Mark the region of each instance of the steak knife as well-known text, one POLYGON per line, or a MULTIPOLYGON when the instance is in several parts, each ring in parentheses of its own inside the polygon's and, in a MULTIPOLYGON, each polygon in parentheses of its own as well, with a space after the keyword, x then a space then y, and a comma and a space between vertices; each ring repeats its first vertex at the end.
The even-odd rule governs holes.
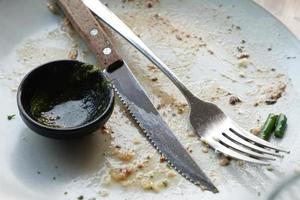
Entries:
POLYGON ((149 141, 167 161, 173 169, 174 169, 186 179, 205 190, 211 191, 215 193, 219 191, 217 189, 212 183, 191 157, 184 147, 180 143, 160 115, 157 110, 151 102, 141 85, 135 77, 125 62, 119 57, 107 35, 94 16, 81 0, 58 0, 59 4, 67 18, 68 18, 73 26, 96 55, 99 62, 105 69, 105 74, 111 81, 116 92, 121 100, 137 123, 143 130, 145 135, 149 141))

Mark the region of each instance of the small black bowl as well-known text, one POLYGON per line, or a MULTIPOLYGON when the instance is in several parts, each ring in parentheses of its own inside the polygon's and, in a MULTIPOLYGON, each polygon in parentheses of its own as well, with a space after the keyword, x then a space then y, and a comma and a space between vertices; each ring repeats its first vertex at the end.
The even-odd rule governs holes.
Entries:
POLYGON ((59 139, 67 139, 74 138, 89 134, 104 125, 111 115, 114 105, 114 92, 108 80, 103 73, 92 65, 88 65, 78 61, 70 60, 60 60, 44 64, 34 69, 25 76, 18 89, 17 96, 17 103, 21 117, 27 126, 35 132, 44 136, 59 139))

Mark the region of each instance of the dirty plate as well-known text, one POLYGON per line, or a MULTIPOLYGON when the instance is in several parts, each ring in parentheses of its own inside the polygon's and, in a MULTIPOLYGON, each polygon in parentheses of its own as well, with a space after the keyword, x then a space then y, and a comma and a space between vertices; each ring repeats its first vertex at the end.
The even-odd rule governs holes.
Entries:
POLYGON ((53 60, 71 58, 94 64, 96 60, 76 34, 61 17, 49 11, 46 0, 15 1, 1 0, 0 5, 0 92, 1 96, 0 145, 0 199, 18 200, 87 199, 210 199, 236 200, 241 199, 264 199, 281 178, 292 174, 300 170, 300 139, 297 125, 300 114, 300 45, 298 40, 280 23, 264 10, 251 1, 227 0, 194 0, 184 1, 176 0, 154 1, 151 9, 142 1, 106 1, 111 9, 135 31, 172 69, 191 90, 201 98, 216 103, 232 118, 247 130, 261 125, 270 112, 276 113, 283 112, 288 116, 288 127, 286 136, 281 141, 271 137, 271 142, 291 149, 291 154, 274 162, 271 167, 262 166, 233 161, 227 166, 220 166, 220 156, 204 146, 193 133, 188 125, 186 108, 184 98, 168 79, 132 47, 119 37, 115 38, 119 50, 145 88, 154 103, 179 139, 219 189, 221 193, 213 194, 199 189, 169 169, 141 134, 120 103, 116 102, 115 110, 105 128, 80 140, 66 141, 51 140, 33 133, 24 125, 17 111, 16 98, 16 90, 20 81, 26 73, 36 66, 53 60), (233 105, 228 104, 230 96, 237 96, 243 101, 233 105), (265 102, 271 95, 279 97, 276 103, 268 106, 265 102), (242 52, 249 54, 248 58, 238 59, 242 52), (17 114, 13 119, 8 120, 7 115, 17 114))

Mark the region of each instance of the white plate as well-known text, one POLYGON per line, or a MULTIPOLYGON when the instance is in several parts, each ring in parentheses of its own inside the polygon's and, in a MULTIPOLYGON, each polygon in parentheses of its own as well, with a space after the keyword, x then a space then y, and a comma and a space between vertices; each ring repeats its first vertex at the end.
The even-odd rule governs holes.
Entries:
MULTIPOLYGON (((48 139, 31 132, 20 119, 16 104, 16 89, 23 75, 34 67, 50 60, 67 58, 69 52, 79 40, 62 30, 62 19, 50 13, 45 1, 33 0, 0 0, 0 95, 1 99, 0 108, 1 112, 0 129, 0 199, 19 200, 75 199, 82 194, 86 200, 90 198, 121 199, 228 199, 232 200, 245 199, 263 199, 272 188, 281 178, 298 170, 300 165, 300 142, 298 122, 300 115, 300 45, 298 40, 280 23, 264 10, 249 0, 190 0, 186 1, 174 0, 165 0, 155 4, 152 9, 146 8, 143 0, 124 3, 118 1, 107 1, 110 7, 114 11, 164 60, 193 92, 202 98, 213 101, 223 108, 230 116, 246 129, 262 124, 269 112, 284 112, 288 117, 289 125, 285 139, 272 141, 291 150, 291 154, 280 160, 274 161, 270 172, 266 167, 249 164, 241 166, 235 161, 227 167, 221 167, 218 163, 218 156, 211 150, 207 155, 201 152, 203 145, 194 137, 187 136, 191 131, 186 119, 187 113, 172 115, 176 111, 174 106, 167 106, 161 109, 162 114, 183 144, 193 150, 191 154, 220 190, 218 194, 202 191, 179 176, 168 178, 169 186, 157 193, 143 190, 138 186, 123 186, 118 183, 104 184, 109 170, 109 163, 113 166, 129 166, 112 155, 102 155, 112 146, 117 144, 135 151, 134 162, 152 154, 150 165, 145 171, 156 171, 155 181, 167 177, 163 173, 166 168, 164 163, 159 163, 159 157, 142 136, 118 102, 113 115, 108 124, 114 132, 111 137, 107 134, 96 133, 80 140, 67 142, 48 139), (275 84, 280 80, 288 84, 286 91, 276 104, 253 107, 254 103, 263 97, 262 89, 275 84), (250 56, 251 64, 246 68, 238 67, 235 55, 242 40, 247 41, 243 45, 250 56), (226 95, 229 91, 241 98, 243 102, 235 106, 230 106, 226 95), (8 121, 5 116, 13 113, 17 114, 15 119, 8 121), (208 49, 212 50, 215 54, 209 54, 208 49), (211 99, 216 94, 219 99, 211 99), (280 77, 281 72, 288 74, 280 77), (246 78, 240 77, 241 72, 246 78), (275 72, 270 69, 275 68, 275 72)), ((145 67, 149 62, 117 36, 119 49, 155 103, 169 103, 173 101, 169 95, 173 95, 177 102, 184 102, 184 98, 160 72, 151 72, 145 67), (159 77, 157 82, 150 81, 151 77, 159 77)), ((94 63, 94 59, 85 46, 79 42, 79 60, 94 63)))

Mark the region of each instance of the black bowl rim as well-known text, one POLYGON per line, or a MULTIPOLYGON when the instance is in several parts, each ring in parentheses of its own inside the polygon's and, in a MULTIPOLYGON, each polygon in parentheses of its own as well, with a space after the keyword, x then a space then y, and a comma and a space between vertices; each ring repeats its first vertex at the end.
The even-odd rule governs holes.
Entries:
MULTIPOLYGON (((72 131, 82 129, 96 123, 106 116, 107 112, 109 112, 109 111, 111 107, 114 102, 114 96, 115 98, 114 90, 111 86, 109 89, 109 94, 110 98, 106 108, 102 113, 102 114, 93 120, 80 126, 63 128, 58 128, 47 126, 43 124, 39 123, 31 117, 28 114, 25 110, 21 101, 22 90, 24 85, 24 83, 28 77, 38 69, 47 65, 59 62, 75 62, 83 64, 85 63, 77 60, 73 60, 63 59, 61 60, 56 60, 45 63, 36 67, 30 71, 25 75, 20 83, 20 84, 17 91, 17 104, 20 111, 26 118, 28 120, 37 126, 53 131, 62 131, 60 132, 67 131, 72 131)), ((106 80, 108 80, 108 79, 103 72, 100 72, 101 76, 106 80)))

